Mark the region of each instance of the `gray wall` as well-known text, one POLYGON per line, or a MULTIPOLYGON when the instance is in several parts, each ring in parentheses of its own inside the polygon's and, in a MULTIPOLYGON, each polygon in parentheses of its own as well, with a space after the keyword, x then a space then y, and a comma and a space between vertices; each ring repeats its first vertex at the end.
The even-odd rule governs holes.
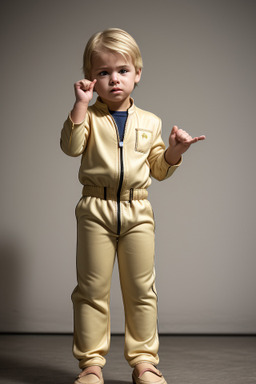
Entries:
MULTIPOLYGON (((256 311, 255 302, 256 286, 255 183, 256 143, 255 72, 256 2, 247 0, 179 0, 81 1, 16 0, 1 2, 1 138, 0 142, 1 170, 0 293, 1 304, 0 331, 33 332, 72 332, 72 310, 70 295, 76 281, 75 266, 76 228, 74 208, 82 192, 77 177, 80 160, 67 157, 58 147, 62 124, 74 102, 73 83, 82 77, 82 54, 86 41, 92 33, 113 26, 125 29, 135 37, 141 48, 144 64, 142 80, 134 95, 137 105, 162 117, 164 139, 167 144, 171 125, 176 124, 195 135, 205 134, 208 140, 194 145, 184 157, 183 165, 170 180, 161 183, 154 181, 149 193, 156 217, 156 261, 160 332, 186 333, 256 333, 256 311)), ((122 307, 117 271, 114 270, 112 291, 112 332, 124 331, 122 307)))

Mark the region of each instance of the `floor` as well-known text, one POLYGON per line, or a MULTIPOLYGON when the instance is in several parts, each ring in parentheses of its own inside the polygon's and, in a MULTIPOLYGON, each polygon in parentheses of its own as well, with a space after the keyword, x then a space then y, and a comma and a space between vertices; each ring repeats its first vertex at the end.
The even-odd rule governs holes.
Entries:
MULTIPOLYGON (((158 368, 162 371, 168 384, 256 384, 256 336, 160 336, 160 355, 161 361, 158 368)), ((68 335, 0 335, 0 384, 72 384, 78 371, 76 362, 71 353, 72 341, 72 336, 68 335)), ((123 358, 123 336, 112 336, 111 349, 107 359, 107 363, 103 371, 105 384, 126 384, 131 383, 131 369, 123 358)))

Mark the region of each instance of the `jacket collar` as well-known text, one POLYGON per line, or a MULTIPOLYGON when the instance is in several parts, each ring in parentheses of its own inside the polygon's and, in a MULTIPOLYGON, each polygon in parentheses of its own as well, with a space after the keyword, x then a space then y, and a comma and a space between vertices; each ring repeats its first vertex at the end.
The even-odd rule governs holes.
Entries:
MULTIPOLYGON (((100 97, 98 97, 95 102, 94 107, 98 109, 99 110, 103 111, 107 114, 109 114, 109 110, 107 105, 101 101, 100 97)), ((128 114, 130 114, 134 112, 135 108, 134 102, 133 98, 130 98, 131 105, 128 110, 128 114)))

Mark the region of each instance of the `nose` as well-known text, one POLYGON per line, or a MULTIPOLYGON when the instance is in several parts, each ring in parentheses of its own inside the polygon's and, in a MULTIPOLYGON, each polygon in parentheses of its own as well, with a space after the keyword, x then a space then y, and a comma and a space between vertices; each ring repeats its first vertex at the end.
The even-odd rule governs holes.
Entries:
POLYGON ((114 71, 111 75, 110 79, 110 83, 111 85, 118 84, 119 82, 119 78, 117 73, 115 72, 114 71))

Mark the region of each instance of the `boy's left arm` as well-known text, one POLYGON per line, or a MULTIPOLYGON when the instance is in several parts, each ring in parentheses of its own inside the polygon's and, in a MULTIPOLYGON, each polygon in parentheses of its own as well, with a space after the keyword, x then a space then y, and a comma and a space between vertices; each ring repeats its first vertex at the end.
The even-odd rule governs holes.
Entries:
POLYGON ((170 165, 174 165, 178 163, 181 159, 181 155, 187 151, 189 149, 190 145, 197 142, 205 139, 204 135, 192 138, 187 132, 183 130, 178 128, 176 125, 172 129, 169 139, 169 146, 165 153, 165 159, 170 165))

